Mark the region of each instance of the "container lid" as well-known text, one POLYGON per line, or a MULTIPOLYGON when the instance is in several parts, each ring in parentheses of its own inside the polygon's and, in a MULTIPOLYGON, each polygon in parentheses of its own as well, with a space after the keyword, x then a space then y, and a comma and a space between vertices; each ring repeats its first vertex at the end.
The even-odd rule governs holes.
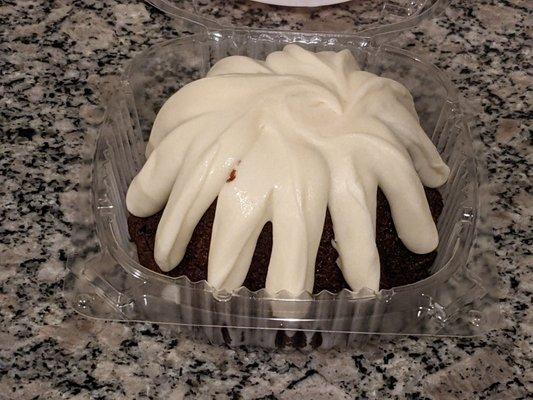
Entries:
POLYGON ((372 36, 385 34, 410 28, 425 19, 431 18, 445 8, 450 0, 144 0, 168 14, 186 20, 207 28, 250 28, 274 30, 285 30, 355 34, 362 36, 372 36))

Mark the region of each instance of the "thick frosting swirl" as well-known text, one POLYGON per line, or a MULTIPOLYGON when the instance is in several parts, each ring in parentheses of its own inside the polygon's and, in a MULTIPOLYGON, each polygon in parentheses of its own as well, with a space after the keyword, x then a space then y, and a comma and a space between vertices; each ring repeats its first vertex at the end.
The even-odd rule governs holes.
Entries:
POLYGON ((134 216, 147 217, 165 208, 156 233, 155 259, 162 270, 169 271, 180 263, 197 222, 211 203, 218 197, 209 255, 208 282, 216 288, 232 290, 241 286, 247 274, 258 236, 267 220, 273 223, 273 248, 266 281, 267 292, 274 294, 283 289, 296 294, 313 289, 315 260, 328 206, 332 217, 340 269, 353 291, 365 287, 376 291, 379 286, 379 259, 375 243, 376 192, 378 185, 387 196, 399 236, 408 249, 416 253, 433 251, 439 242, 422 186, 438 187, 447 180, 449 170, 420 125, 410 92, 400 83, 361 70, 350 51, 313 53, 295 45, 288 45, 281 51, 271 53, 264 62, 237 55, 225 58, 215 64, 206 77, 184 86, 164 104, 156 118, 146 150, 147 162, 131 184, 127 196, 127 208, 134 216))

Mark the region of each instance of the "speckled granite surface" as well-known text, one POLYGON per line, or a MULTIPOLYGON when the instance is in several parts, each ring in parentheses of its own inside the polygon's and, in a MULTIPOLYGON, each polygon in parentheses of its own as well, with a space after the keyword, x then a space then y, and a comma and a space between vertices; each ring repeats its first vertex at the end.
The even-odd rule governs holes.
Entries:
POLYGON ((476 339, 433 339, 399 338, 374 343, 361 350, 285 354, 258 350, 232 349, 196 343, 156 325, 108 323, 83 319, 66 307, 61 292, 65 257, 72 225, 77 166, 85 138, 95 136, 103 115, 97 88, 106 77, 120 73, 128 59, 151 44, 176 36, 175 23, 140 1, 112 0, 55 1, 5 0, 0 5, 0 141, 0 399, 115 398, 185 398, 374 399, 395 398, 430 399, 505 399, 526 398, 533 385, 531 339, 532 251, 531 149, 528 145, 527 112, 531 107, 531 82, 530 50, 525 46, 532 27, 526 18, 532 4, 526 0, 455 2, 444 15, 403 34, 398 43, 427 57, 452 76, 462 93, 474 103, 474 128, 481 130, 491 178, 491 206, 497 212, 493 222, 499 273, 504 294, 501 301, 505 324, 504 329, 476 339))

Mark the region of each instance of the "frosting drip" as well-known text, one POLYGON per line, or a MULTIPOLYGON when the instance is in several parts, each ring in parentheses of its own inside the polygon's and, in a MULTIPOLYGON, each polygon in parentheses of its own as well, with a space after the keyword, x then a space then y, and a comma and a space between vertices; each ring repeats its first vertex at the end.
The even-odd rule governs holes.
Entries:
POLYGON ((361 70, 350 51, 312 53, 296 45, 288 45, 281 51, 271 53, 264 62, 241 56, 229 56, 215 64, 206 77, 186 85, 165 103, 156 118, 146 150, 147 162, 131 184, 127 196, 127 208, 134 216, 147 217, 165 208, 156 234, 155 259, 162 270, 169 271, 179 264, 197 223, 210 204, 218 198, 209 256, 208 282, 216 288, 230 290, 240 287, 245 279, 259 234, 267 220, 273 223, 273 248, 266 281, 266 290, 273 294, 283 290, 296 294, 313 289, 315 261, 327 207, 331 214, 342 273, 353 291, 365 287, 376 291, 379 286, 379 259, 375 244, 375 215, 377 186, 381 188, 389 200, 398 235, 408 249, 416 253, 427 253, 437 248, 438 236, 422 186, 438 187, 447 181, 449 170, 420 125, 410 93, 399 83, 361 70))

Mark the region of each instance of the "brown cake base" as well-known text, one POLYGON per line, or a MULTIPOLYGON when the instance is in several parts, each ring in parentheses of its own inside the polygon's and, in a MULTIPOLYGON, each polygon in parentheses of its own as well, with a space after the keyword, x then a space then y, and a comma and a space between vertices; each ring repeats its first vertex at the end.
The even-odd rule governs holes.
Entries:
MULTIPOLYGON (((148 269, 169 276, 176 277, 185 275, 193 282, 207 279, 208 254, 216 206, 216 200, 209 208, 197 225, 182 261, 176 268, 169 272, 161 272, 154 259, 154 245, 156 229, 162 213, 146 218, 139 218, 129 214, 128 220, 129 232, 132 240, 137 246, 139 262, 148 269)), ((429 270, 436 257, 436 251, 421 255, 410 252, 397 236, 388 202, 382 192, 378 190, 376 222, 376 240, 381 266, 380 289, 387 289, 416 282, 429 276, 429 270)), ((314 294, 326 289, 335 294, 348 286, 336 262, 338 255, 332 244, 334 237, 332 221, 328 210, 316 262, 315 281, 313 290, 314 294)), ((260 234, 248 274, 243 285, 253 291, 263 288, 265 284, 268 265, 272 247, 272 223, 267 223, 260 234)), ((437 190, 425 188, 426 194, 433 218, 436 223, 443 209, 442 197, 437 190)))

